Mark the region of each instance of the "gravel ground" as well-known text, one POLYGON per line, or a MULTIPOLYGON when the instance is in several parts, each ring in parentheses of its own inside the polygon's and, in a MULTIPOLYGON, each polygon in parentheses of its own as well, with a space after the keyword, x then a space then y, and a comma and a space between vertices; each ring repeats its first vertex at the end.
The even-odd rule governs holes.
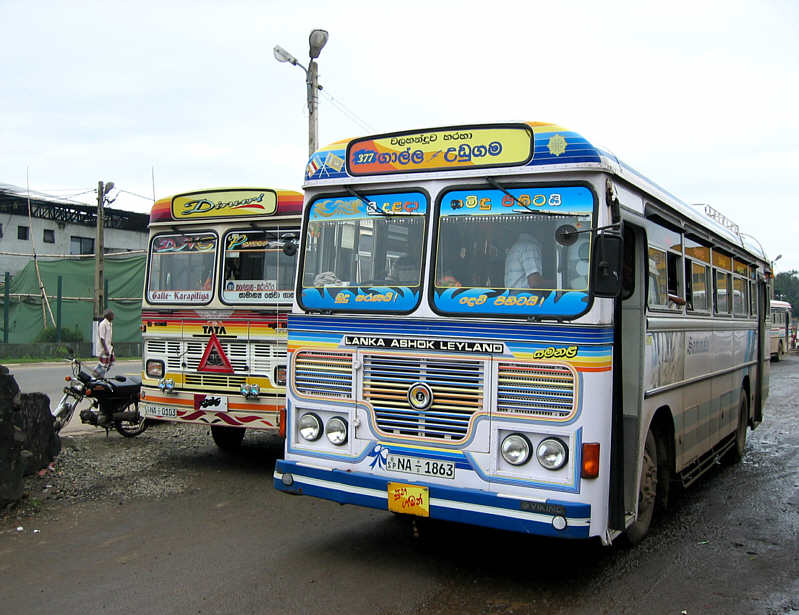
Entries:
MULTIPOLYGON (((0 512, 0 522, 19 521, 41 515, 48 517, 64 505, 70 506, 91 501, 117 499, 121 502, 142 497, 160 497, 181 493, 187 489, 191 481, 191 473, 187 471, 185 456, 191 456, 195 461, 198 455, 216 456, 220 455, 212 441, 209 427, 202 425, 165 422, 151 424, 143 434, 133 438, 124 438, 112 430, 106 439, 105 431, 99 429, 94 433, 62 437, 62 451, 48 469, 25 478, 25 494, 22 500, 0 512)), ((247 439, 269 437, 265 434, 249 434, 247 439)))

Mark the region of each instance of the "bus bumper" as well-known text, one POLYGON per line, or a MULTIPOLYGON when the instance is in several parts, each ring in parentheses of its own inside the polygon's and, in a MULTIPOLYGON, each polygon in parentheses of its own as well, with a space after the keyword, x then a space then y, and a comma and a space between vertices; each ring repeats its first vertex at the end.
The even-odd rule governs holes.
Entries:
MULTIPOLYGON (((490 492, 412 481, 413 485, 423 486, 429 489, 429 517, 433 518, 532 534, 566 538, 589 538, 590 505, 549 499, 545 502, 529 501, 518 498, 502 496, 490 492)), ((274 485, 280 491, 298 495, 308 495, 341 503, 388 510, 388 483, 397 480, 361 473, 310 467, 297 462, 278 460, 274 472, 274 485)))

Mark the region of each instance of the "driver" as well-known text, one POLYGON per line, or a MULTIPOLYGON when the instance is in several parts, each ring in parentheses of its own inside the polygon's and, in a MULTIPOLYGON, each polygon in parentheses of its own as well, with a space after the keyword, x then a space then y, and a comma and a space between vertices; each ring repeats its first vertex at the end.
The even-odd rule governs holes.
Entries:
POLYGON ((525 232, 521 232, 508 252, 505 263, 505 288, 540 288, 548 286, 548 282, 543 276, 543 265, 541 244, 536 238, 525 232))

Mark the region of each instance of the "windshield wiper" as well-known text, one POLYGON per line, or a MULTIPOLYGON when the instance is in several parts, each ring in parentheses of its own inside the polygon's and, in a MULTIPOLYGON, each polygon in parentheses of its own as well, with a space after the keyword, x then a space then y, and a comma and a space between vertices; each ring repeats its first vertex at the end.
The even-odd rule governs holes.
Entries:
POLYGON ((377 213, 385 217, 390 217, 392 215, 378 208, 374 202, 369 200, 350 186, 344 186, 344 189, 351 195, 357 198, 363 202, 366 206, 366 213, 377 213))
POLYGON ((543 211, 531 208, 522 202, 514 195, 492 178, 488 177, 486 180, 488 184, 512 198, 515 203, 533 214, 545 216, 553 216, 560 217, 564 216, 573 217, 582 217, 590 214, 585 213, 561 212, 543 211))

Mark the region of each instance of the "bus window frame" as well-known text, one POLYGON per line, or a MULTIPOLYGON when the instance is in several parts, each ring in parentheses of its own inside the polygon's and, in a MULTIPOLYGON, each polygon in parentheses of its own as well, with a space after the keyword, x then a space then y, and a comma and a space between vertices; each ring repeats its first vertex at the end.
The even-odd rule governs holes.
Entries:
MULTIPOLYGON (((464 183, 453 182, 439 188, 434 205, 430 212, 433 218, 430 230, 430 256, 427 262, 429 269, 427 273, 427 298, 428 306, 436 315, 447 318, 522 319, 569 321, 578 319, 590 311, 595 300, 590 277, 591 259, 589 255, 589 271, 586 306, 583 311, 573 315, 533 314, 529 313, 519 314, 499 314, 487 312, 450 312, 439 309, 434 302, 435 284, 435 267, 437 260, 438 236, 441 204, 445 195, 453 191, 472 190, 490 190, 495 188, 487 183, 468 183, 468 178, 463 178, 464 183)), ((503 188, 507 190, 534 189, 547 189, 563 187, 584 187, 591 193, 593 202, 592 216, 592 225, 596 226, 599 213, 599 195, 591 183, 586 181, 536 182, 527 180, 521 183, 507 183, 508 177, 498 176, 503 188)), ((591 252, 593 252, 593 243, 596 233, 592 233, 591 252)))
MULTIPOLYGON (((223 295, 225 255, 227 251, 224 247, 226 238, 230 233, 239 232, 265 232, 277 230, 279 226, 272 227, 260 226, 255 227, 251 226, 239 228, 229 228, 223 232, 220 238, 219 263, 219 277, 217 287, 218 296, 220 303, 236 308, 267 309, 269 310, 277 308, 290 308, 293 302, 295 290, 293 282, 287 290, 292 292, 292 298, 284 302, 280 301, 273 303, 262 303, 230 302, 225 300, 223 295)), ((297 235, 301 234, 301 221, 295 221, 297 235)), ((284 229, 280 228, 280 233, 285 232, 291 232, 291 229, 284 229)), ((299 251, 296 252, 297 262, 299 261, 299 251)), ((296 278, 297 266, 295 263, 294 272, 296 278)))
POLYGON ((205 233, 212 234, 216 239, 216 244, 214 252, 214 268, 213 275, 216 276, 220 266, 220 261, 219 246, 221 245, 219 233, 217 229, 197 229, 189 228, 182 231, 180 227, 174 226, 165 226, 163 232, 157 232, 150 238, 147 251, 148 255, 146 272, 145 285, 143 296, 147 304, 160 307, 172 305, 184 307, 187 306, 206 306, 211 304, 214 300, 215 285, 212 283, 211 293, 208 301, 204 302, 196 302, 186 303, 163 301, 165 302, 154 302, 148 296, 151 291, 150 286, 150 277, 152 273, 152 259, 155 254, 152 248, 152 244, 157 238, 167 235, 193 235, 205 233))
MULTIPOLYGON (((432 203, 429 191, 419 186, 404 185, 399 188, 395 187, 372 190, 358 190, 358 194, 366 198, 375 195, 386 195, 410 192, 418 192, 424 195, 427 201, 427 210, 423 216, 425 227, 422 237, 422 250, 420 256, 419 288, 417 301, 414 306, 406 310, 361 310, 345 309, 329 307, 324 309, 324 313, 337 314, 370 315, 374 316, 389 315, 408 315, 418 310, 423 298, 424 274, 424 269, 426 265, 427 241, 427 231, 430 225, 430 218, 432 207, 432 203)), ((306 313, 320 312, 320 308, 308 307, 303 303, 303 284, 305 257, 307 250, 307 240, 311 207, 316 202, 322 199, 348 198, 346 199, 358 198, 345 191, 338 191, 333 186, 330 191, 318 192, 304 204, 301 228, 300 246, 298 252, 298 260, 295 273, 295 291, 294 296, 298 306, 306 313)), ((371 218, 379 220, 382 216, 378 214, 371 218)), ((363 288, 358 286, 340 288, 363 288)), ((397 286, 401 288, 415 288, 404 286, 397 286)), ((416 217, 420 214, 410 214, 416 217)))

